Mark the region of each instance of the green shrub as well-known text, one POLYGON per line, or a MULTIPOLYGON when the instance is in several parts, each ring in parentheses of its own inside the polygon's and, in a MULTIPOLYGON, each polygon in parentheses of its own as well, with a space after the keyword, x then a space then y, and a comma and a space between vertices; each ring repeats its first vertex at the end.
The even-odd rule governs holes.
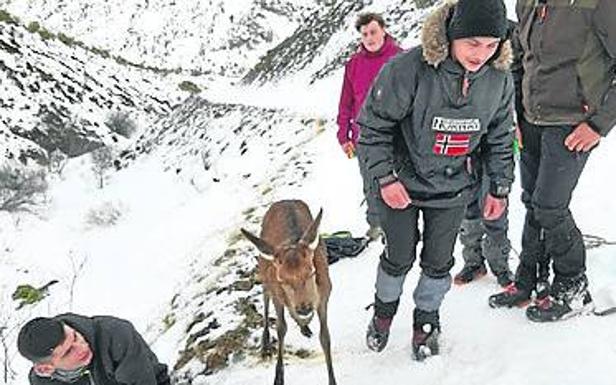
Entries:
POLYGON ((435 4, 436 2, 436 0, 415 0, 415 4, 416 4, 418 8, 426 8, 435 4))
POLYGON ((65 34, 60 32, 57 36, 59 40, 63 43, 68 46, 73 46, 75 43, 75 39, 66 35, 65 34))
POLYGON ((111 55, 110 54, 108 50, 101 49, 96 47, 91 47, 87 49, 91 50, 90 51, 103 57, 104 58, 110 58, 111 55))
POLYGON ((182 82, 177 86, 183 91, 189 92, 193 94, 197 94, 201 92, 201 90, 197 85, 190 81, 184 81, 182 82))
POLYGON ((120 56, 115 56, 114 59, 117 63, 121 65, 126 65, 124 66, 131 64, 127 60, 120 56))
POLYGON ((40 28, 40 24, 36 21, 32 21, 34 22, 30 22, 27 27, 26 27, 28 31, 32 33, 36 33, 38 32, 40 28))
POLYGON ((55 39, 56 36, 52 33, 43 27, 41 27, 38 31, 38 32, 40 36, 43 40, 55 39))
POLYGON ((2 9, 0 9, 0 22, 3 22, 7 24, 18 24, 18 19, 6 11, 2 9))

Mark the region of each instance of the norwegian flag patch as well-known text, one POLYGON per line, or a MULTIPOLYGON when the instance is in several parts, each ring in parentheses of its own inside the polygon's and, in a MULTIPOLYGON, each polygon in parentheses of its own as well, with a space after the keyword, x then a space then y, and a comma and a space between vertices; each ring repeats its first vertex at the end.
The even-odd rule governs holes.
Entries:
POLYGON ((451 134, 437 133, 435 139, 433 150, 434 154, 448 156, 459 156, 468 154, 470 146, 470 134, 451 134))

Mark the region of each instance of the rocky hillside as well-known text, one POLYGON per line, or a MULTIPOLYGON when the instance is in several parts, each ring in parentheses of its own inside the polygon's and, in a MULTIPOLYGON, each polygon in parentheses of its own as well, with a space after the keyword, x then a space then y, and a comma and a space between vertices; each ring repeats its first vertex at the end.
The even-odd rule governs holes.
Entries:
POLYGON ((5 13, 0 26, 0 105, 3 112, 0 118, 0 142, 3 155, 10 159, 19 159, 26 164, 29 158, 44 163, 46 153, 58 149, 70 156, 76 156, 92 150, 103 143, 117 140, 104 123, 111 112, 120 112, 128 114, 141 125, 147 125, 171 110, 172 103, 176 103, 189 94, 179 90, 171 78, 165 79, 149 71, 124 66, 57 37, 53 38, 31 30, 5 13))
MULTIPOLYGON (((262 184, 267 176, 271 176, 273 170, 260 168, 266 155, 268 163, 281 163, 280 158, 291 160, 300 145, 322 131, 323 122, 312 117, 305 117, 283 109, 266 109, 238 104, 213 103, 199 97, 192 97, 153 127, 139 137, 132 146, 121 155, 121 166, 125 167, 145 154, 154 154, 162 160, 163 166, 166 170, 192 178, 192 182, 208 185, 219 183, 238 183, 243 180, 247 187, 262 184), (291 132, 294 139, 293 143, 287 140, 291 132)), ((292 177, 289 182, 298 183, 292 177)), ((299 178, 306 177, 300 173, 299 178)))
POLYGON ((310 70, 312 81, 325 77, 341 65, 346 57, 356 49, 356 32, 352 26, 357 12, 369 10, 383 13, 393 36, 402 42, 411 41, 418 31, 418 21, 425 13, 420 11, 434 4, 435 0, 368 1, 362 0, 236 0, 232 2, 220 0, 170 2, 162 0, 149 0, 125 2, 121 0, 98 2, 79 0, 59 4, 54 0, 41 0, 23 1, 5 0, 3 5, 7 10, 23 19, 24 23, 41 22, 52 32, 65 34, 136 63, 143 63, 168 70, 181 69, 213 79, 218 76, 242 78, 244 83, 263 83, 305 69, 311 62, 318 62, 317 67, 310 70), (114 24, 113 31, 107 28, 114 24))
POLYGON ((187 69, 196 73, 226 76, 238 76, 247 70, 268 49, 276 45, 303 22, 304 17, 322 3, 317 0, 184 0, 180 1, 148 0, 130 1, 120 0, 102 1, 76 0, 68 2, 59 2, 55 0, 35 0, 31 1, 5 0, 3 6, 10 12, 18 16, 27 23, 38 22, 54 33, 61 32, 137 63, 145 62, 156 67, 187 69))
POLYGON ((416 44, 422 21, 429 6, 436 2, 432 0, 388 2, 380 8, 361 0, 340 0, 321 7, 309 16, 304 23, 280 44, 266 54, 242 79, 244 84, 254 83, 263 84, 270 81, 278 81, 299 73, 311 83, 327 77, 340 68, 357 48, 357 32, 354 28, 354 21, 358 13, 368 11, 377 11, 382 13, 386 21, 388 31, 405 49, 416 44))

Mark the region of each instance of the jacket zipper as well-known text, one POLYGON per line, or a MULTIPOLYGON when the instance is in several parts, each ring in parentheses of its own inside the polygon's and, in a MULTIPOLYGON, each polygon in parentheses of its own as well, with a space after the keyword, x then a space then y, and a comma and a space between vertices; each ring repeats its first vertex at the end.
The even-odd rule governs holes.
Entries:
POLYGON ((462 78, 461 89, 461 96, 462 96, 460 101, 462 101, 468 97, 469 90, 470 84, 470 80, 468 71, 465 70, 464 74, 462 78))

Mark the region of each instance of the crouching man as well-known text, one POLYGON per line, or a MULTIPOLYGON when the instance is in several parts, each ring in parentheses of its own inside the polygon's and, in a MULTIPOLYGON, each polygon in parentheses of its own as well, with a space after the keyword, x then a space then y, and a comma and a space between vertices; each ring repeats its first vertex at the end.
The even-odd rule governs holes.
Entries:
POLYGON ((166 365, 159 362, 142 337, 129 321, 109 316, 101 316, 87 317, 69 313, 49 318, 34 318, 22 327, 18 336, 18 351, 34 364, 29 375, 30 385, 64 385, 68 383, 78 385, 111 385, 124 384, 147 385, 169 385, 170 381, 166 365))

